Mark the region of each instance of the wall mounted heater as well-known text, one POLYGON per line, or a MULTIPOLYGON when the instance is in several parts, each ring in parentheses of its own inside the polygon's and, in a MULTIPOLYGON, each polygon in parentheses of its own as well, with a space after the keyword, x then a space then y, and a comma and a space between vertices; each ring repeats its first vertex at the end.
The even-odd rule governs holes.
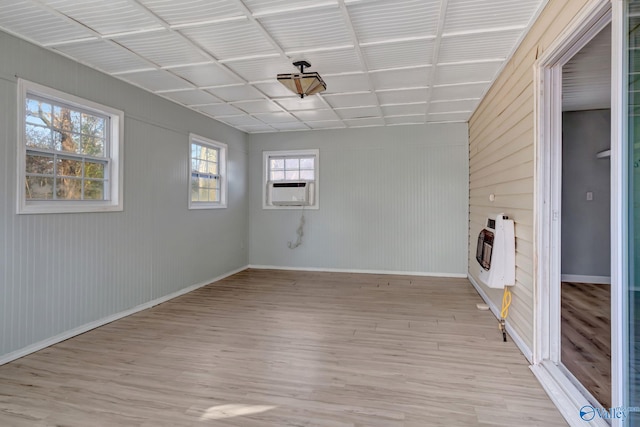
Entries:
POLYGON ((491 288, 503 288, 506 286, 511 286, 515 284, 515 246, 514 221, 509 219, 505 214, 499 214, 488 218, 486 227, 479 233, 476 254, 476 259, 480 265, 481 269, 479 277, 481 281, 491 288))
POLYGON ((277 206, 309 206, 313 204, 314 191, 313 190, 313 182, 305 181, 291 181, 287 182, 268 182, 268 195, 267 204, 277 206))

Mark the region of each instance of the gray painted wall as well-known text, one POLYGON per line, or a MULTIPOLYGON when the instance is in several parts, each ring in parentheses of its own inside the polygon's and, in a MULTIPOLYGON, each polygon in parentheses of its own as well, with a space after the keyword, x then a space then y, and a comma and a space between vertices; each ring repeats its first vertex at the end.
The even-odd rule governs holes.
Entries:
POLYGON ((5 34, 0 33, 0 150, 0 359, 8 354, 195 284, 202 283, 246 265, 248 261, 247 147, 246 134, 62 57, 5 34), (125 111, 124 172, 124 211, 113 213, 19 215, 15 214, 17 90, 16 76, 125 111), (188 211, 187 206, 187 148, 189 131, 229 144, 229 188, 228 209, 188 211))
POLYGON ((562 274, 610 277, 610 159, 596 159, 596 153, 610 148, 610 109, 569 112, 563 113, 563 163, 562 214, 562 274), (586 201, 586 192, 593 192, 593 201, 586 201))
POLYGON ((440 124, 265 134, 254 134, 249 137, 250 223, 250 264, 255 265, 307 268, 405 272, 466 275, 467 269, 468 159, 468 133, 466 124, 440 124), (262 210, 262 152, 272 150, 319 148, 320 209, 305 211, 306 223, 302 245, 293 251, 287 247, 287 241, 295 241, 300 215, 300 210, 262 210))

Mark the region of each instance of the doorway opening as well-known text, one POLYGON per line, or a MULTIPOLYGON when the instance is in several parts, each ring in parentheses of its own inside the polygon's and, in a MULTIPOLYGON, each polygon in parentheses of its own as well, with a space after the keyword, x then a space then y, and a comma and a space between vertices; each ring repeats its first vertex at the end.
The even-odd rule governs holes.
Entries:
POLYGON ((611 142, 611 25, 609 24, 596 35, 562 66, 562 126, 561 151, 560 261, 561 274, 560 291, 560 362, 567 375, 594 406, 611 407, 611 221, 611 169, 610 164, 611 142))

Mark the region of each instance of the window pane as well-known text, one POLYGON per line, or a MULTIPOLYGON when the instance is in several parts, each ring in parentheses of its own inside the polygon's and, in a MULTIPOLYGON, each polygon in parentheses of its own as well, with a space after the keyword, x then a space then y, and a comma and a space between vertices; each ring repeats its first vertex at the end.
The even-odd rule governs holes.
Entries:
POLYGON ((287 170, 292 169, 298 169, 299 167, 299 159, 285 159, 285 166, 287 170))
POLYGON ((78 134, 74 134, 67 132, 62 132, 58 130, 53 130, 54 144, 54 150, 61 151, 73 153, 80 153, 80 137, 78 134))
POLYGON ((303 180, 314 180, 314 171, 312 170, 303 170, 301 171, 300 172, 300 178, 303 180))
POLYGON ((53 199, 53 178, 35 177, 26 177, 25 188, 26 199, 29 200, 30 199, 34 200, 41 199, 53 199))
POLYGON ((284 169, 284 159, 271 159, 270 162, 270 169, 273 170, 280 170, 284 169))
POLYGON ((83 135, 82 140, 81 153, 88 155, 101 157, 104 156, 105 141, 104 138, 99 137, 95 137, 83 135))
POLYGON ((82 161, 79 160, 63 159, 58 158, 56 162, 57 172, 57 176, 80 177, 82 176, 82 161))
POLYGON ((205 202, 209 201, 208 197, 209 193, 209 189, 205 188, 199 188, 198 192, 199 194, 199 201, 201 202, 205 202))
POLYGON ((36 124, 49 127, 51 123, 52 106, 48 104, 41 101, 30 99, 26 99, 26 106, 27 114, 26 119, 27 123, 36 124))
POLYGON ((314 158, 304 158, 300 160, 300 168, 303 169, 314 169, 314 162, 315 164, 314 158))
POLYGON ((104 179, 104 172, 105 164, 101 163, 94 162, 90 162, 86 161, 85 164, 85 177, 89 178, 93 178, 104 179))
POLYGON ((26 145, 30 147, 33 147, 49 149, 51 148, 51 130, 45 127, 27 124, 25 127, 26 145))
POLYGON ((71 200, 81 200, 82 192, 82 180, 73 178, 56 178, 56 196, 58 199, 71 200))
POLYGON ((59 129, 64 132, 80 132, 80 113, 72 110, 68 108, 57 106, 53 106, 53 126, 57 129, 59 129))
POLYGON ((285 177, 284 172, 285 171, 274 171, 276 172, 271 172, 271 181, 275 181, 284 180, 285 177))
POLYGON ((299 174, 300 176, 299 171, 286 171, 286 180, 296 180, 300 179, 299 174))
POLYGON ((96 116, 86 113, 82 113, 82 125, 81 132, 84 134, 96 137, 102 138, 106 135, 104 133, 106 120, 104 118, 96 116))
POLYGON ((217 162, 218 158, 218 149, 211 148, 207 148, 206 151, 206 159, 209 161, 213 162, 217 162))
POLYGON ((191 162, 191 169, 192 173, 194 172, 198 172, 199 170, 199 161, 196 159, 192 159, 191 162))
POLYGON ((104 200, 104 181, 85 180, 84 199, 89 200, 104 200))
POLYGON ((209 201, 214 202, 218 202, 219 200, 219 193, 217 189, 211 189, 213 190, 209 190, 209 201))
POLYGON ((214 174, 218 174, 218 164, 213 162, 208 162, 207 164, 207 168, 206 172, 209 173, 214 174))
POLYGON ((53 165, 54 164, 52 156, 47 156, 31 155, 27 154, 26 161, 26 173, 31 174, 40 174, 53 175, 54 170, 53 165))

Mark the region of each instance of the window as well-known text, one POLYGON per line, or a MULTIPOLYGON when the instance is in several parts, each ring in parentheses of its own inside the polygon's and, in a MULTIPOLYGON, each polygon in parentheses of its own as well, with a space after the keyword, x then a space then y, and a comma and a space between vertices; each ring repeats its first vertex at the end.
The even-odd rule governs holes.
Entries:
POLYGON ((303 208, 318 209, 318 172, 319 152, 316 148, 309 150, 277 151, 268 151, 263 153, 264 166, 263 183, 264 192, 263 197, 263 209, 298 209, 303 208))
POLYGON ((19 214, 112 211, 122 211, 122 176, 119 155, 122 151, 122 125, 124 116, 122 112, 30 82, 19 80, 19 104, 20 132, 18 152, 18 191, 17 210, 19 214))
POLYGON ((189 139, 190 143, 190 172, 189 183, 190 181, 189 209, 203 209, 226 208, 226 195, 227 191, 226 168, 226 157, 227 145, 206 138, 191 134, 189 139))

